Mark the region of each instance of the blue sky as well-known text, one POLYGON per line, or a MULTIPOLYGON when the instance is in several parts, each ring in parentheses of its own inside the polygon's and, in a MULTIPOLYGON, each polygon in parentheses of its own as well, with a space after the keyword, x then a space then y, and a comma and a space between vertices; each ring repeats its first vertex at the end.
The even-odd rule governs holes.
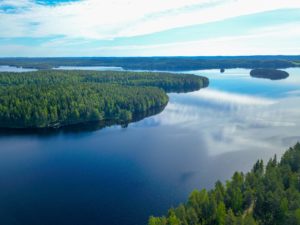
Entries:
POLYGON ((0 57, 6 57, 23 56, 27 57, 40 56, 147 56, 202 55, 241 55, 274 54, 300 54, 300 0, 272 0, 270 5, 270 0, 154 0, 150 1, 142 0, 28 0, 0 0, 0 57))

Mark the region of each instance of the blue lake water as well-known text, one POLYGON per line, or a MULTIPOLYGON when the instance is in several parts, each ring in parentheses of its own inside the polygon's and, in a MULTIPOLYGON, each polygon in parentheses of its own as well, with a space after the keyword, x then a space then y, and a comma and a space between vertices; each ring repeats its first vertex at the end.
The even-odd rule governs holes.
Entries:
POLYGON ((8 66, 4 65, 0 65, 0 72, 25 72, 36 71, 36 69, 24 68, 20 67, 8 66))
POLYGON ((199 91, 183 94, 169 94, 171 100, 164 111, 157 115, 146 118, 125 128, 114 126, 94 131, 70 132, 60 132, 49 134, 0 134, 0 224, 34 225, 81 224, 89 225, 110 224, 137 225, 146 224, 149 215, 162 215, 169 208, 185 200, 190 192, 196 188, 211 188, 218 179, 223 181, 229 178, 235 170, 248 171, 257 159, 268 159, 275 154, 280 155, 290 146, 300 140, 300 68, 286 69, 290 75, 288 79, 275 81, 264 79, 250 78, 248 69, 230 69, 221 74, 219 70, 185 71, 189 73, 210 77, 210 86, 199 91))

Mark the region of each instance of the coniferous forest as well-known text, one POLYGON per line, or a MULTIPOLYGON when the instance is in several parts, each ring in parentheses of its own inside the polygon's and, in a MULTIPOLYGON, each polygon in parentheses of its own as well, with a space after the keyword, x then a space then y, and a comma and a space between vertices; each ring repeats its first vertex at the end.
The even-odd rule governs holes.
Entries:
POLYGON ((273 69, 254 69, 250 71, 250 75, 253 77, 258 78, 265 78, 273 80, 287 79, 286 78, 290 75, 285 71, 273 69))
POLYGON ((187 202, 169 210, 167 216, 159 217, 150 217, 148 225, 300 225, 300 145, 298 142, 296 145, 285 152, 280 161, 277 161, 276 156, 268 161, 266 165, 261 159, 255 163, 251 171, 245 174, 240 172, 235 172, 231 179, 224 184, 218 181, 213 189, 209 191, 205 190, 194 190, 190 195, 187 202))
POLYGON ((213 69, 222 68, 226 69, 233 68, 277 68, 277 69, 281 68, 298 67, 299 63, 300 57, 296 55, 275 56, 269 55, 264 56, 200 56, 178 57, 70 57, 48 58, 0 58, 0 65, 7 65, 26 68, 47 69, 52 69, 61 66, 115 66, 130 70, 144 70, 177 71, 207 69, 213 69))
POLYGON ((34 128, 57 127, 86 122, 107 120, 117 122, 128 122, 132 120, 135 115, 144 113, 149 110, 163 107, 167 104, 168 100, 167 92, 185 92, 199 89, 208 85, 208 79, 194 75, 182 74, 140 72, 86 71, 67 71, 49 70, 24 73, 16 73, 4 72, 0 73, 0 127, 11 128, 34 128))

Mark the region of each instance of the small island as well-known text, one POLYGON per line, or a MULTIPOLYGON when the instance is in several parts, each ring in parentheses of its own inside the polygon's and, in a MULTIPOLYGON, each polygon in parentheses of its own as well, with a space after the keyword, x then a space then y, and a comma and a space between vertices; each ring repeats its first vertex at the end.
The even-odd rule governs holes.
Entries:
POLYGON ((0 128, 12 128, 16 129, 27 128, 57 128, 77 124, 92 122, 106 121, 112 124, 125 124, 150 114, 156 111, 159 112, 168 104, 168 97, 167 92, 186 92, 198 90, 201 88, 208 86, 208 79, 204 77, 194 75, 151 72, 131 72, 109 71, 69 71, 46 70, 40 71, 22 73, 0 72, 0 128))
POLYGON ((273 69, 252 69, 250 73, 251 77, 260 78, 262 78, 274 80, 286 79, 289 75, 287 72, 281 70, 273 69))

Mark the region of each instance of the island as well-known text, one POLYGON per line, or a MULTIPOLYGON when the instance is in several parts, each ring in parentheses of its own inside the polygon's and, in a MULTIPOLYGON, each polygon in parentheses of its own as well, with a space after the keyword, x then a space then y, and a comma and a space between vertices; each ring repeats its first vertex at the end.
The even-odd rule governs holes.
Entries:
POLYGON ((300 167, 300 145, 298 142, 296 145, 285 152, 280 161, 277 161, 276 155, 268 161, 265 166, 263 160, 258 160, 254 165, 251 171, 245 174, 241 172, 235 172, 230 181, 227 181, 225 185, 219 181, 217 181, 214 188, 208 192, 206 189, 200 190, 194 190, 190 195, 187 202, 175 208, 171 208, 166 216, 157 217, 150 216, 148 225, 163 225, 176 224, 188 225, 192 224, 219 225, 276 225, 274 224, 296 225, 300 224, 300 183, 299 179, 300 167))
POLYGON ((289 75, 287 72, 281 70, 273 69, 254 69, 250 71, 250 75, 253 77, 258 78, 264 78, 274 80, 286 79, 289 75))
POLYGON ((167 92, 185 92, 194 91, 207 86, 209 82, 207 78, 189 74, 180 74, 149 72, 96 71, 43 70, 39 71, 19 73, 4 72, 0 73, 0 128, 57 128, 65 126, 96 121, 108 121, 112 124, 123 124, 135 120, 143 115, 153 114, 155 110, 159 111, 167 105, 168 101, 168 97, 167 92))

